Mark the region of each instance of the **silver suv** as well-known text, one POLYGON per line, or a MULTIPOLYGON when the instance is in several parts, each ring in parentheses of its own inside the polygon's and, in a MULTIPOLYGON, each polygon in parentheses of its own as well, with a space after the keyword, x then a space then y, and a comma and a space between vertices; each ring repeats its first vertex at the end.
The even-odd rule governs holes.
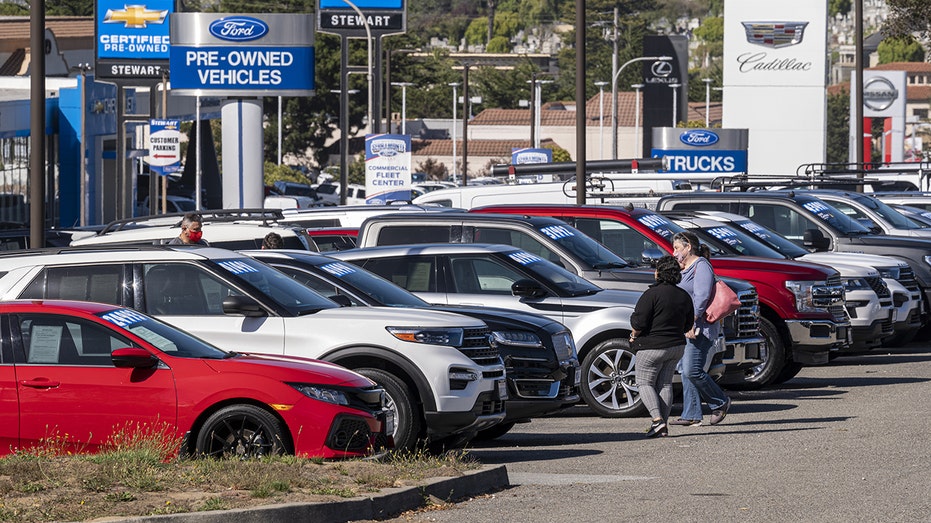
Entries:
POLYGON ((458 443, 504 420, 505 368, 497 350, 490 345, 489 330, 483 321, 461 315, 435 311, 341 307, 271 267, 249 257, 221 249, 199 247, 127 247, 104 250, 67 249, 0 254, 0 299, 67 299, 101 302, 131 307, 154 316, 228 350, 293 355, 331 361, 370 377, 385 389, 396 420, 394 435, 396 447, 408 449, 423 441, 458 443))

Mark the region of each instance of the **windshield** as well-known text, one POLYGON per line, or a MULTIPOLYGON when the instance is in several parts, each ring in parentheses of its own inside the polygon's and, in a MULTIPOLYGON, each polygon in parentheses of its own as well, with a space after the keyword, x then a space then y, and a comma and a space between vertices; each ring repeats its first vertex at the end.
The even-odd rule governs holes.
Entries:
POLYGON ((557 265, 536 255, 519 250, 504 253, 511 261, 518 264, 527 272, 543 283, 559 289, 568 296, 588 295, 596 293, 603 289, 557 265))
POLYGON ((815 198, 797 197, 797 200, 807 212, 818 220, 827 224, 831 227, 845 234, 870 234, 869 230, 861 225, 850 217, 819 199, 815 198))
POLYGON ((719 247, 724 253, 753 256, 768 258, 785 258, 785 256, 770 247, 749 233, 742 230, 733 228, 727 225, 721 224, 703 228, 698 229, 704 240, 710 244, 719 247))
POLYGON ((333 261, 317 265, 316 269, 325 273, 336 280, 341 281, 345 285, 351 287, 356 291, 367 296, 378 305, 396 307, 429 307, 428 303, 415 295, 381 277, 354 265, 339 261, 333 261))
POLYGON ((223 359, 232 355, 185 332, 151 317, 130 309, 117 309, 96 314, 101 318, 121 328, 131 332, 162 351, 174 357, 189 358, 223 359))
POLYGON ((769 229, 750 220, 734 221, 735 225, 752 234, 770 247, 786 257, 795 258, 809 254, 808 251, 791 241, 786 239, 769 229))
POLYGON ((568 225, 549 225, 540 227, 539 231, 582 260, 588 265, 596 269, 624 268, 628 266, 627 262, 590 237, 568 225))
POLYGON ((323 309, 338 308, 339 305, 294 280, 277 270, 256 260, 244 257, 240 258, 221 260, 210 260, 238 283, 245 287, 251 288, 295 315, 307 314, 323 309))

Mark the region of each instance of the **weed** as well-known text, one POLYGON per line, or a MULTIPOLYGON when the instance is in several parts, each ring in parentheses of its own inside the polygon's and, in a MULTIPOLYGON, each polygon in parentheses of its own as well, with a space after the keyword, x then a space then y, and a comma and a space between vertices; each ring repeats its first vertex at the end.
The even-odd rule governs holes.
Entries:
POLYGON ((217 496, 206 499, 203 504, 203 505, 196 510, 205 511, 224 510, 229 508, 229 505, 222 497, 217 496))
POLYGON ((106 501, 117 502, 125 502, 134 501, 136 498, 136 496, 130 492, 124 491, 109 493, 105 496, 106 501))

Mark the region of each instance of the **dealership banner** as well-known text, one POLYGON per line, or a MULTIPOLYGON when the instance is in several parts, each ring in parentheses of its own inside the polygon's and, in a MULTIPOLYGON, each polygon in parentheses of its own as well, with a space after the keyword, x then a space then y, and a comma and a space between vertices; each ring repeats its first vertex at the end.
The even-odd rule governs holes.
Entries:
POLYGON ((736 174, 748 172, 748 156, 747 152, 748 134, 747 129, 693 129, 671 128, 653 128, 653 148, 650 156, 657 158, 665 158, 668 168, 658 172, 673 173, 716 174, 736 174))
POLYGON ((151 0, 141 3, 130 3, 120 0, 96 0, 95 5, 95 73, 97 78, 124 82, 134 85, 144 85, 161 80, 169 65, 169 16, 174 10, 174 0, 151 0))
POLYGON ((752 174, 794 174, 801 164, 825 162, 826 90, 828 54, 827 47, 828 0, 742 0, 724 3, 724 42, 723 127, 749 130, 748 161, 752 174))
POLYGON ((385 204, 395 201, 411 201, 411 140, 410 135, 391 134, 375 134, 366 136, 365 145, 365 154, 366 204, 379 205, 385 204))

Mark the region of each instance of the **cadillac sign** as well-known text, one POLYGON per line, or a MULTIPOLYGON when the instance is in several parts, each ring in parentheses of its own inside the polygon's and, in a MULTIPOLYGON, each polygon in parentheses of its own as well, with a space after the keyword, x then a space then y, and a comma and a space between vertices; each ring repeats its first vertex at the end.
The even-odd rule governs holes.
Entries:
POLYGON ((744 27, 746 33, 747 41, 752 44, 778 49, 798 44, 802 42, 804 31, 809 22, 741 22, 744 27))

